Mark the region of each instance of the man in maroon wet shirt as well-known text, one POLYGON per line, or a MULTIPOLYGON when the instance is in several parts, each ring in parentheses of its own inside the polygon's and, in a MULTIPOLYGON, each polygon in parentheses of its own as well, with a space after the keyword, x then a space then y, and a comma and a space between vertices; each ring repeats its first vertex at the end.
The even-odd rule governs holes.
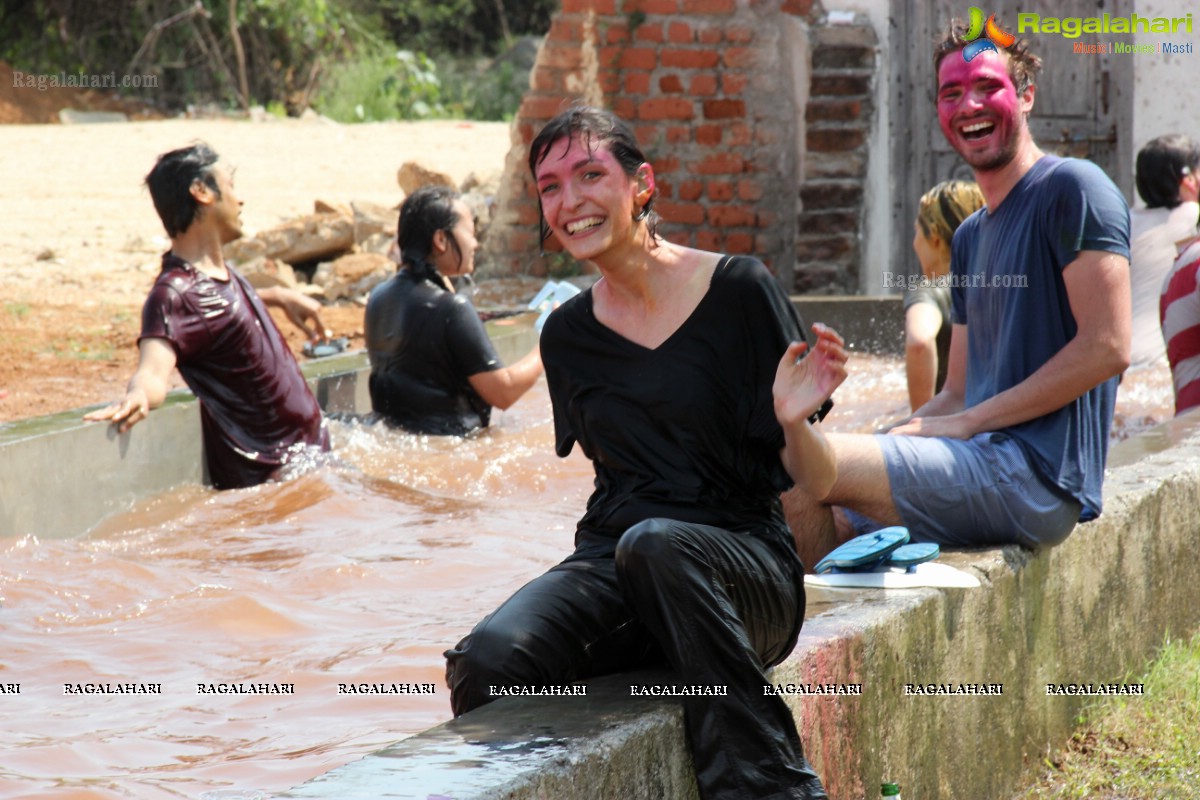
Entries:
POLYGON ((171 239, 171 248, 163 257, 162 270, 143 307, 138 366, 121 401, 85 415, 86 420, 112 420, 123 434, 164 401, 173 369, 177 368, 200 402, 204 446, 210 479, 219 490, 252 486, 278 476, 283 467, 311 448, 327 452, 330 440, 319 407, 292 354, 263 304, 277 306, 313 340, 326 335, 315 300, 279 286, 257 292, 223 259, 222 245, 241 236, 240 203, 234 191, 232 174, 207 145, 200 143, 161 155, 146 181, 157 211, 171 239))

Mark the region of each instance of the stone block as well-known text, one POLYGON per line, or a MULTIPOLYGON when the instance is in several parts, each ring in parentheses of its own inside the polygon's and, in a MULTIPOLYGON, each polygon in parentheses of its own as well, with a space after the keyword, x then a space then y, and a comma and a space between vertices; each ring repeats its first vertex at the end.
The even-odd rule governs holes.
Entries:
POLYGON ((236 269, 241 273, 254 288, 259 289, 280 286, 295 289, 298 285, 293 268, 285 262, 263 257, 259 257, 242 264, 235 264, 236 269))
POLYGON ((391 277, 397 267, 387 256, 376 253, 363 252, 343 256, 334 261, 323 264, 318 268, 312 282, 322 288, 324 298, 331 303, 344 298, 358 299, 369 293, 375 286, 391 277))
POLYGON ((393 247, 396 242, 395 235, 381 232, 369 237, 358 245, 358 249, 360 253, 374 253, 384 255, 390 257, 394 254, 393 247))
POLYGON ((875 52, 873 48, 861 46, 818 46, 813 53, 813 70, 871 69, 875 62, 875 52))
POLYGON ((500 171, 493 170, 482 175, 471 172, 459 187, 459 192, 463 194, 474 191, 493 196, 499 193, 503 177, 500 171))
POLYGON ((717 51, 706 49, 676 48, 663 50, 661 58, 663 68, 690 70, 711 70, 717 67, 721 60, 721 54, 717 51))
POLYGON ((809 295, 815 294, 825 296, 845 293, 849 287, 850 281, 846 275, 844 265, 832 263, 805 263, 798 260, 794 273, 793 290, 796 294, 809 295))
POLYGON ((854 150, 862 146, 866 140, 865 130, 850 128, 816 128, 810 127, 806 134, 806 142, 809 152, 837 152, 854 150))
POLYGON ((437 185, 456 187, 455 182, 449 175, 414 161, 404 162, 397 173, 397 182, 406 195, 411 193, 424 186, 437 185))
POLYGON ((300 263, 332 257, 348 252, 354 245, 354 218, 338 213, 308 215, 261 232, 250 239, 239 239, 224 245, 224 255, 236 263, 245 263, 259 257, 265 257, 295 265, 300 263))
POLYGON ((841 260, 855 252, 856 248, 856 238, 852 235, 812 235, 798 237, 796 243, 796 257, 798 262, 836 261, 841 260))
POLYGON ((725 229, 733 227, 751 227, 755 225, 758 217, 754 208, 724 205, 709 205, 707 213, 708 222, 715 227, 725 229))
POLYGON ((863 178, 866 174, 866 158, 861 152, 831 152, 817 153, 809 152, 805 160, 805 181, 824 178, 863 178))
POLYGON ((801 207, 806 211, 844 209, 857 210, 862 198, 862 185, 856 182, 809 182, 800 188, 801 207))
POLYGON ((743 118, 746 114, 746 109, 744 101, 732 99, 714 99, 702 101, 703 112, 705 119, 720 119, 743 118))
POLYGON ((810 100, 806 108, 806 121, 812 124, 835 122, 852 122, 861 118, 864 110, 864 102, 860 99, 826 99, 816 98, 810 100))
POLYGON ((807 19, 812 13, 815 0, 784 0, 782 11, 787 14, 807 19))
POLYGON ((471 191, 461 194, 462 201, 471 209, 475 224, 475 231, 477 238, 481 240, 489 229, 493 219, 496 200, 495 195, 480 191, 471 191))
POLYGON ((865 72, 861 74, 814 74, 810 86, 810 97, 832 96, 841 98, 860 95, 869 95, 871 91, 872 76, 865 72))
POLYGON ((380 204, 366 201, 353 201, 350 205, 350 211, 353 221, 353 236, 355 244, 361 246, 364 241, 377 234, 384 233, 392 236, 396 234, 397 227, 398 209, 384 206, 380 204))
POLYGON ((851 24, 847 25, 825 25, 812 28, 812 38, 814 45, 818 47, 833 46, 867 48, 874 48, 878 41, 873 28, 868 24, 851 24))
POLYGON ((353 214, 351 207, 343 203, 321 199, 316 199, 314 203, 313 213, 322 214, 335 213, 349 215, 353 214))
POLYGON ((857 232, 859 224, 858 215, 855 211, 833 211, 824 213, 817 213, 807 212, 799 214, 797 231, 801 234, 853 234, 857 232))

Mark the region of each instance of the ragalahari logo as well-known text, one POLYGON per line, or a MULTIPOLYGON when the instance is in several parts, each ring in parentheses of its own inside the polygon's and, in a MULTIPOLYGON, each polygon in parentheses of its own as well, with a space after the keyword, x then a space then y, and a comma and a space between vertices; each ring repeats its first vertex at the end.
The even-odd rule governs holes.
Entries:
POLYGON ((985 24, 983 11, 977 7, 969 7, 969 28, 964 38, 968 43, 962 50, 963 59, 968 62, 982 53, 990 50, 997 53, 997 44, 1001 48, 1008 48, 1015 42, 1016 37, 1000 28, 996 22, 994 14, 990 15, 985 24), (981 35, 987 37, 981 39, 981 35))

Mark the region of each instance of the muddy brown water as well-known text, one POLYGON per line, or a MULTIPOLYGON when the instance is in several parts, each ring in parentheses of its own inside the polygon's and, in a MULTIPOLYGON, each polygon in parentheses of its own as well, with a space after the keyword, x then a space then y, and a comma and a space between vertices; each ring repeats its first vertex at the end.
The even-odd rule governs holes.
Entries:
MULTIPOLYGON (((86 800, 192 798, 234 788, 260 791, 267 797, 450 717, 441 653, 516 588, 565 556, 592 484, 590 466, 578 452, 563 461, 553 455, 548 395, 542 381, 481 437, 464 439, 413 436, 385 428, 335 422, 332 429, 343 467, 321 469, 283 483, 224 493, 193 485, 169 492, 121 513, 74 540, 0 537, 0 686, 19 684, 19 693, 0 693, 0 797, 86 800), (378 684, 410 692, 379 695, 346 694, 349 685, 378 684), (267 689, 267 693, 220 693, 220 684, 267 689), (97 685, 136 691, 97 694, 97 685)), ((897 359, 858 356, 827 425, 833 430, 869 430, 904 413, 904 376, 897 359)), ((1123 438, 1171 415, 1170 373, 1162 366, 1127 375, 1121 389, 1114 438, 1123 438)))

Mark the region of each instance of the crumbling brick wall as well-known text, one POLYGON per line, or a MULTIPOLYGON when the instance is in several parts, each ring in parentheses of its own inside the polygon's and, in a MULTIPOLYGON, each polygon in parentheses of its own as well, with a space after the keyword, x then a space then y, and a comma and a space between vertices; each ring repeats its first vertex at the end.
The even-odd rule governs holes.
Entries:
POLYGON ((872 124, 877 42, 873 29, 863 20, 852 24, 819 26, 812 29, 812 67, 807 106, 804 113, 807 124, 803 179, 800 183, 800 208, 797 227, 795 278, 791 288, 798 293, 858 293, 863 253, 863 228, 867 198, 866 188, 870 129, 872 124))
MULTIPOLYGON (((753 254, 763 259, 789 290, 845 291, 857 274, 857 247, 845 248, 843 239, 857 237, 865 176, 865 135, 847 138, 845 146, 803 111, 810 74, 827 57, 808 50, 826 15, 813 0, 636 0, 563 0, 531 73, 531 85, 513 125, 513 143, 481 263, 489 273, 545 275, 553 271, 554 257, 542 257, 536 196, 526 164, 528 145, 544 123, 575 101, 608 107, 632 125, 655 170, 660 195, 656 203, 662 234, 673 241, 719 252, 753 254), (809 174, 817 184, 807 202, 824 213, 807 222, 801 212, 802 183, 809 174), (857 181, 858 212, 844 213, 847 195, 829 187, 857 181), (856 146, 862 152, 840 166, 821 161, 829 153, 838 162, 856 146), (805 164, 806 151, 815 148, 817 160, 805 164), (819 132, 816 139, 804 136, 806 128, 819 132)), ((852 116, 869 116, 870 103, 858 97, 847 104, 825 103, 821 106, 843 117, 835 124, 848 131, 852 116)))

